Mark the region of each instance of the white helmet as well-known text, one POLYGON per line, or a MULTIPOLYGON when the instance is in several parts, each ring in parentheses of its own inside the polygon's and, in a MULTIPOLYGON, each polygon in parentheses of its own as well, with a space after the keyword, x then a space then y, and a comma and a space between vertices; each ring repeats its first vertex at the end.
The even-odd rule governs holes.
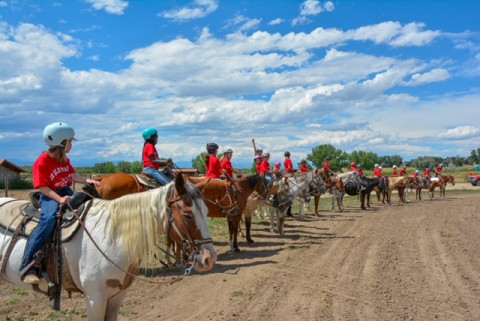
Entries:
POLYGON ((225 149, 223 150, 223 154, 228 153, 233 153, 233 150, 230 148, 225 149))
POLYGON ((75 133, 72 127, 65 123, 57 122, 47 125, 44 130, 43 133, 44 142, 48 145, 52 147, 61 146, 66 147, 61 144, 65 140, 75 139, 74 138, 75 133))

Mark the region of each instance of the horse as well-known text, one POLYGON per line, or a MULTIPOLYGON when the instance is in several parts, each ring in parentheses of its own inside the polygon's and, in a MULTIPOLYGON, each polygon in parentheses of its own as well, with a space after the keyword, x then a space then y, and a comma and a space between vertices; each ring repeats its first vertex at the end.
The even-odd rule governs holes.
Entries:
MULTIPOLYGON (((247 205, 247 198, 255 191, 260 199, 264 199, 268 192, 266 178, 260 175, 256 174, 231 181, 209 180, 204 177, 188 177, 188 180, 194 183, 202 183, 206 184, 201 189, 203 195, 206 201, 207 206, 209 210, 208 217, 227 217, 228 221, 229 235, 229 244, 232 252, 239 252, 238 241, 238 235, 242 214, 247 205)), ((253 243, 250 237, 251 221, 251 217, 245 217, 245 222, 247 234, 247 242, 253 243)))
POLYGON ((110 174, 102 176, 96 177, 93 179, 101 183, 101 185, 97 190, 100 195, 103 199, 109 200, 113 200, 124 195, 136 193, 143 192, 156 187, 160 186, 153 182, 149 184, 149 182, 142 182, 139 177, 144 177, 140 176, 121 172, 119 173, 110 174))
POLYGON ((385 203, 385 197, 388 205, 391 205, 391 197, 393 190, 397 190, 398 191, 399 201, 400 204, 404 202, 404 194, 403 196, 407 183, 408 177, 406 176, 394 176, 392 177, 388 177, 389 185, 388 189, 384 190, 383 193, 382 193, 378 187, 375 188, 377 195, 378 200, 380 201, 380 194, 384 194, 383 195, 382 203, 386 204, 385 203))
MULTIPOLYGON (((88 320, 116 320, 127 290, 140 270, 140 264, 143 258, 158 251, 156 245, 164 234, 177 241, 188 244, 192 267, 199 272, 210 271, 218 259, 207 224, 207 208, 200 192, 193 184, 184 181, 182 176, 178 175, 174 182, 162 187, 141 193, 132 194, 113 200, 94 199, 88 212, 83 220, 84 225, 69 240, 62 243, 64 262, 63 275, 68 274, 76 290, 84 293, 86 302, 88 320)), ((5 267, 4 278, 15 285, 29 290, 45 291, 47 284, 43 277, 39 285, 33 285, 22 282, 18 271, 27 241, 26 237, 20 235, 8 259, 6 253, 12 240, 12 233, 3 227, 4 234, 1 243, 2 263, 5 267)), ((29 202, 10 198, 0 198, 0 218, 9 213, 20 215, 20 207, 29 202)))
POLYGON ((367 177, 362 177, 362 183, 363 189, 359 186, 353 184, 349 184, 345 185, 345 190, 348 195, 352 196, 356 195, 360 195, 361 207, 362 210, 366 210, 365 199, 367 200, 367 206, 370 207, 370 195, 375 186, 379 186, 380 190, 388 188, 388 182, 385 178, 375 177, 371 178, 367 177))
MULTIPOLYGON (((423 177, 418 177, 418 183, 416 189, 416 199, 421 200, 421 193, 422 189, 427 189, 428 191, 431 187, 432 183, 430 179, 423 177)), ((429 192, 430 200, 432 199, 432 194, 430 193, 429 192)))
MULTIPOLYGON (((300 220, 304 220, 303 212, 305 205, 309 204, 311 195, 312 196, 320 198, 321 195, 326 193, 326 187, 322 177, 323 170, 318 169, 314 171, 314 177, 312 181, 308 187, 308 189, 303 190, 297 197, 300 203, 299 208, 299 216, 300 220)), ((318 216, 317 212, 315 216, 318 216)))
POLYGON ((455 178, 451 175, 441 175, 437 178, 431 178, 432 184, 429 190, 430 198, 434 198, 434 191, 437 186, 439 187, 440 193, 440 197, 445 199, 445 195, 446 185, 449 181, 454 187, 455 183, 455 178))
POLYGON ((407 176, 406 182, 405 183, 406 187, 404 191, 403 198, 403 202, 408 202, 408 195, 410 190, 416 190, 419 184, 419 177, 417 176, 407 176))
MULTIPOLYGON (((346 184, 353 185, 357 186, 359 190, 362 184, 361 175, 355 171, 344 173, 338 175, 334 177, 330 177, 329 183, 327 180, 327 187, 332 195, 332 199, 331 212, 335 211, 335 204, 337 204, 339 211, 343 213, 343 198, 345 194, 345 188, 346 184)), ((319 199, 315 199, 315 206, 317 211, 319 199)))
POLYGON ((286 215, 288 210, 293 204, 298 194, 308 190, 309 186, 313 181, 315 177, 315 171, 311 171, 303 173, 296 174, 292 176, 283 178, 283 188, 279 193, 281 199, 287 199, 289 202, 283 202, 284 205, 280 205, 279 207, 276 207, 274 213, 271 210, 270 220, 270 224, 271 230, 275 230, 274 220, 276 215, 276 228, 278 232, 282 238, 285 234, 283 228, 286 215))

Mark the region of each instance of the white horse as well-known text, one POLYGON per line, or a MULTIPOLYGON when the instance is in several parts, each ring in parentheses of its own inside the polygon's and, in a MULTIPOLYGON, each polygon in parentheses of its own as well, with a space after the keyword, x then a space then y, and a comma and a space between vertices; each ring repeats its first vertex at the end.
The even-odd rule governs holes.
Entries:
POLYGON ((272 231, 277 230, 280 235, 283 236, 285 235, 283 228, 284 223, 287 211, 289 207, 293 205, 296 199, 298 194, 308 190, 309 186, 313 181, 315 177, 315 172, 313 171, 297 174, 290 177, 283 178, 283 189, 277 194, 281 200, 281 205, 274 210, 276 211, 271 211, 270 220, 270 226, 272 231), (275 217, 276 215, 276 226, 274 223, 275 217), (287 204, 285 201, 286 198, 289 202, 287 204))
POLYGON ((319 196, 326 193, 327 190, 324 182, 320 174, 320 170, 316 169, 318 170, 313 171, 314 175, 313 179, 308 188, 304 190, 298 194, 297 198, 299 202, 299 219, 302 220, 304 219, 303 211, 307 209, 306 205, 308 205, 312 196, 319 196))
MULTIPOLYGON (((142 258, 158 251, 156 246, 160 241, 160 236, 166 234, 179 242, 188 243, 192 250, 189 254, 193 261, 191 263, 197 271, 206 271, 212 269, 216 261, 217 257, 207 222, 207 210, 200 191, 191 183, 185 183, 181 175, 177 175, 176 180, 166 186, 141 193, 132 194, 110 201, 95 199, 84 221, 86 230, 90 233, 91 239, 82 227, 69 241, 63 243, 64 262, 68 265, 70 275, 76 287, 85 294, 88 320, 116 320, 127 289, 131 284, 139 271, 142 258)), ((13 284, 31 290, 45 290, 47 285, 44 279, 36 286, 22 282, 18 271, 27 241, 26 237, 20 237, 15 245, 6 265, 4 277, 13 284)), ((10 211, 15 211, 28 201, 0 198, 0 213, 0 217, 10 211)), ((5 232, 0 244, 3 264, 12 233, 5 232)), ((66 268, 64 263, 64 275, 66 268)))

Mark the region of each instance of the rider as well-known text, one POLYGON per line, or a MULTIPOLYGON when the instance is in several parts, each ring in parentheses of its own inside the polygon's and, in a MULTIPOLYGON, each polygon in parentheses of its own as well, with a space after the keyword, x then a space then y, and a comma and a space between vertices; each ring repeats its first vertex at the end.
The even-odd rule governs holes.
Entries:
POLYGON ((393 172, 392 176, 393 175, 394 176, 398 176, 398 174, 396 165, 394 165, 392 166, 393 172))
POLYGON ((408 175, 406 169, 406 165, 404 164, 403 163, 402 168, 400 172, 400 175, 403 176, 408 175))
POLYGON ((375 164, 374 167, 375 167, 374 172, 374 176, 379 177, 383 177, 382 172, 383 168, 378 164, 375 164))
POLYGON ((206 147, 208 154, 207 156, 206 154, 206 178, 220 179, 220 178, 222 174, 226 174, 226 170, 222 168, 219 159, 217 158, 217 154, 219 147, 216 143, 207 143, 206 147))
POLYGON ((426 168, 425 172, 424 173, 424 177, 430 180, 431 178, 430 168, 426 168))
POLYGON ((351 162, 351 167, 350 172, 358 172, 358 170, 356 162, 351 162))
POLYGON ((356 171, 360 174, 359 175, 363 177, 364 175, 364 173, 362 169, 362 165, 360 164, 358 164, 357 167, 356 171))
POLYGON ((435 173, 435 177, 441 176, 441 174, 443 170, 443 164, 439 164, 436 168, 435 173))
POLYGON ((327 156, 324 164, 324 171, 330 174, 330 176, 334 176, 337 174, 331 170, 330 167, 331 156, 327 156))
POLYGON ((256 171, 256 173, 260 174, 260 165, 262 161, 262 156, 258 155, 255 155, 254 158, 255 165, 256 171))
POLYGON ((171 181, 163 172, 159 171, 160 166, 169 166, 171 167, 173 163, 171 158, 166 159, 159 159, 158 153, 155 146, 158 141, 158 134, 156 128, 148 128, 143 131, 142 135, 145 141, 143 148, 143 172, 148 175, 154 178, 156 182, 164 186, 168 184, 171 181))
POLYGON ((282 177, 281 166, 281 162, 277 162, 276 161, 275 166, 273 170, 273 175, 274 173, 275 178, 280 178, 282 177))
POLYGON ((241 176, 242 174, 238 170, 234 169, 230 161, 233 155, 233 150, 229 148, 228 148, 223 151, 223 159, 221 162, 221 168, 225 170, 226 174, 229 178, 233 178, 233 173, 234 173, 241 176))
POLYGON ((268 152, 264 152, 263 155, 262 160, 260 164, 260 168, 259 172, 261 176, 262 175, 270 182, 272 179, 272 173, 269 161, 270 157, 270 153, 268 152))
POLYGON ((413 175, 413 177, 419 177, 419 176, 421 172, 418 168, 413 175))
POLYGON ((75 133, 72 127, 65 123, 57 122, 46 126, 43 132, 44 142, 49 146, 48 150, 42 153, 33 165, 33 180, 35 189, 39 189, 41 193, 40 197, 41 213, 40 220, 36 229, 34 229, 28 241, 22 261, 19 269, 21 277, 25 283, 37 285, 41 282, 37 275, 39 270, 31 264, 34 260, 34 256, 42 249, 53 232, 56 224, 60 204, 67 204, 73 192, 71 188, 72 182, 84 184, 88 183, 95 184, 96 187, 100 187, 100 182, 84 178, 77 174, 67 155, 71 151, 75 133))
POLYGON ((307 162, 305 159, 302 159, 301 162, 301 166, 300 170, 303 174, 304 173, 308 171, 307 162))
POLYGON ((286 151, 284 154, 285 158, 284 165, 285 169, 285 173, 288 174, 293 174, 294 172, 293 164, 291 159, 290 158, 291 155, 289 151, 286 151))

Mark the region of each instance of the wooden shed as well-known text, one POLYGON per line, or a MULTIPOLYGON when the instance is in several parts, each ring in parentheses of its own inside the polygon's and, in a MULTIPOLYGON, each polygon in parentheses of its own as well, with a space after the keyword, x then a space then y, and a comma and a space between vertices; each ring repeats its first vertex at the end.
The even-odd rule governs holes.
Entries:
POLYGON ((20 178, 20 173, 25 172, 27 171, 20 167, 19 167, 5 159, 0 159, 0 182, 4 182, 6 178, 7 178, 11 180, 13 179, 20 178))

